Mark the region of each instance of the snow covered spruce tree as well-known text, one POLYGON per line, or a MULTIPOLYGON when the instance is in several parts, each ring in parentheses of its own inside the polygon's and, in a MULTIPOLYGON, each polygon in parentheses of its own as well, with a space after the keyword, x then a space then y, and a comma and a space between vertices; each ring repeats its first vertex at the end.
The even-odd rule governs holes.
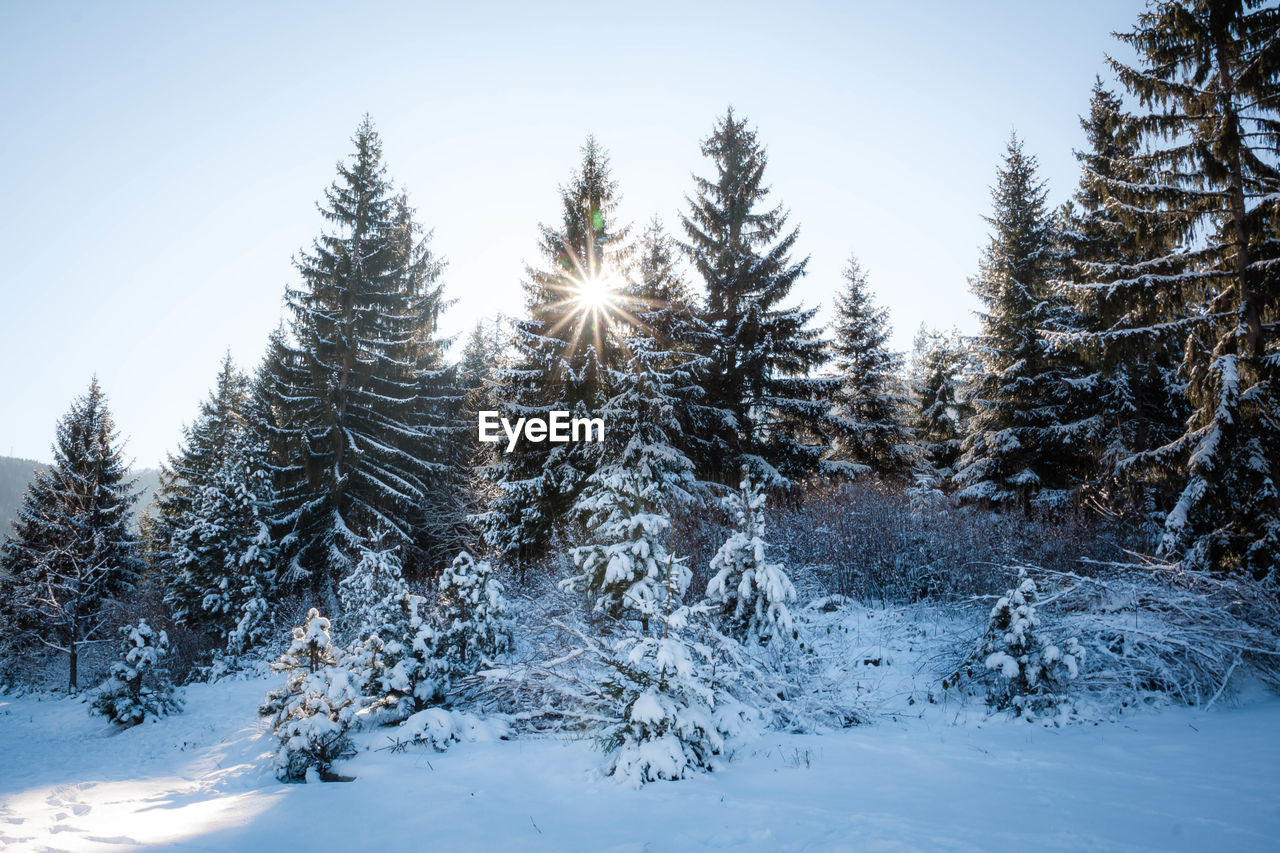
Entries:
POLYGON ((26 493, 11 535, 5 539, 0 565, 5 628, 68 656, 70 692, 77 689, 78 665, 83 645, 97 640, 108 619, 110 603, 135 585, 142 567, 137 539, 129 529, 130 509, 136 498, 107 400, 95 376, 86 393, 76 398, 57 426, 52 466, 36 475, 26 493))
POLYGON ((357 646, 346 662, 354 680, 365 697, 371 700, 371 719, 383 724, 399 722, 420 711, 445 701, 450 681, 450 662, 438 655, 437 634, 430 620, 422 615, 423 597, 404 592, 396 603, 397 607, 379 631, 357 646))
POLYGON ((910 405, 902 375, 902 357, 886 348, 890 332, 887 310, 873 303, 866 276, 855 256, 850 258, 844 270, 845 290, 836 296, 832 346, 834 371, 840 383, 830 392, 834 407, 828 419, 835 431, 829 468, 855 475, 868 472, 887 479, 907 480, 918 465, 918 455, 908 420, 910 405))
POLYGON ((309 578, 312 592, 333 599, 338 582, 349 575, 380 530, 401 547, 405 571, 411 576, 426 565, 429 555, 449 546, 453 530, 462 522, 457 498, 460 430, 455 415, 460 402, 450 371, 441 367, 435 318, 443 306, 436 282, 440 269, 402 196, 394 196, 382 160, 382 142, 367 117, 355 132, 353 158, 338 165, 338 178, 327 191, 321 213, 332 226, 295 260, 302 284, 286 293, 292 318, 290 339, 279 341, 270 370, 274 441, 280 452, 275 471, 281 508, 278 517, 290 566, 288 578, 309 578))
POLYGON ((249 381, 235 368, 228 354, 224 359, 214 391, 202 405, 196 421, 186 430, 183 445, 163 469, 158 518, 152 532, 159 540, 159 564, 166 583, 166 599, 177 622, 217 636, 231 654, 240 654, 262 642, 276 589, 276 548, 268 526, 276 502, 264 443, 250 428, 247 415, 249 381))
POLYGON ((932 480, 944 488, 949 488, 961 450, 965 426, 969 412, 964 386, 967 379, 968 351, 958 332, 942 333, 922 326, 915 337, 910 372, 914 411, 914 432, 922 463, 932 480))
POLYGON ((1134 162, 1139 143, 1124 114, 1120 98, 1096 81, 1088 115, 1081 120, 1089 147, 1075 155, 1083 168, 1079 188, 1063 210, 1061 236, 1064 256, 1063 283, 1070 310, 1068 324, 1054 342, 1081 355, 1091 392, 1083 398, 1083 410, 1095 416, 1099 425, 1091 469, 1085 483, 1087 495, 1114 516, 1134 520, 1153 538, 1176 494, 1168 466, 1160 463, 1160 449, 1179 436, 1188 413, 1181 381, 1177 376, 1188 308, 1181 295, 1151 288, 1153 277, 1177 272, 1167 256, 1182 234, 1163 225, 1156 215, 1126 201, 1126 186, 1145 179, 1134 162))
POLYGON ((484 661, 493 659, 511 649, 512 637, 502 585, 495 577, 492 565, 486 561, 476 561, 470 553, 463 551, 439 577, 437 606, 431 618, 433 634, 431 649, 435 657, 444 663, 450 676, 459 677, 475 673, 484 661))
POLYGON ((712 444, 701 436, 701 425, 717 420, 716 412, 707 407, 704 385, 709 361, 696 353, 712 351, 715 332, 704 320, 698 298, 691 290, 679 267, 681 247, 666 231, 660 219, 655 216, 644 228, 636 253, 634 281, 626 288, 622 306, 632 334, 648 341, 648 350, 668 354, 658 360, 670 373, 667 393, 680 432, 668 435, 671 442, 691 460, 706 457, 712 444))
POLYGON ((274 729, 279 745, 274 761, 278 779, 291 782, 330 779, 332 762, 354 755, 355 748, 347 734, 359 704, 359 694, 350 682, 348 670, 340 666, 331 640, 329 620, 313 607, 308 613, 305 626, 294 627, 291 645, 272 668, 286 674, 286 684, 280 689, 269 693, 260 713, 272 716, 274 729))
POLYGON ((508 335, 504 326, 505 320, 500 316, 495 320, 477 322, 466 341, 458 367, 458 383, 465 400, 464 406, 466 423, 473 424, 477 422, 478 412, 482 410, 496 410, 497 404, 492 388, 496 372, 502 365, 506 354, 508 335))
POLYGON ((1046 339, 1047 331, 1060 330, 1064 322, 1062 307, 1049 287, 1057 262, 1051 219, 1045 211, 1046 188, 1037 176, 1037 165, 1016 137, 1011 137, 993 192, 992 236, 970 285, 982 304, 980 335, 975 339, 976 375, 970 398, 973 410, 954 481, 962 498, 997 505, 1060 507, 1079 485, 1095 423, 1074 421, 1082 389, 1072 382, 1077 376, 1069 358, 1054 354, 1046 339))
MULTIPOLYGON (((616 224, 617 191, 606 152, 592 136, 582 148, 582 162, 568 184, 561 188, 562 222, 555 226, 541 225, 543 266, 529 267, 525 284, 526 316, 513 322, 513 364, 497 371, 493 396, 502 415, 512 420, 532 416, 545 417, 549 411, 568 411, 576 418, 593 418, 608 397, 607 376, 619 359, 613 304, 625 270, 627 229, 616 224)), ((477 518, 488 544, 503 554, 534 555, 548 547, 554 529, 566 518, 587 478, 596 468, 599 448, 592 442, 555 443, 521 441, 509 454, 497 449, 484 471, 497 492, 491 506, 477 518)))
POLYGON ((1120 36, 1138 55, 1136 68, 1112 59, 1115 74, 1146 110, 1126 122, 1126 132, 1136 134, 1139 151, 1129 159, 1141 178, 1121 174, 1103 183, 1143 218, 1150 217, 1177 237, 1167 250, 1116 276, 1126 285, 1131 279, 1150 303, 1191 306, 1188 317, 1174 321, 1184 337, 1183 371, 1192 412, 1186 431, 1158 453, 1186 459, 1185 484, 1166 521, 1161 551, 1171 557, 1183 556, 1190 565, 1276 578, 1280 557, 1280 410, 1276 323, 1280 313, 1280 244, 1274 235, 1280 218, 1280 175, 1275 158, 1275 139, 1280 130, 1280 66, 1273 58, 1280 35, 1280 12, 1273 5, 1245 0, 1173 0, 1145 10, 1133 31, 1120 36))
POLYGON ((600 468, 590 477, 574 508, 589 536, 588 544, 575 548, 572 555, 581 573, 565 581, 565 587, 582 593, 594 612, 610 618, 639 617, 646 626, 653 615, 661 612, 671 570, 681 575, 680 595, 688 585, 688 569, 670 555, 667 548, 672 510, 693 503, 693 464, 680 449, 681 429, 672 395, 675 389, 689 383, 690 358, 655 349, 653 339, 636 335, 626 340, 630 356, 626 369, 618 372, 612 382, 618 390, 601 411, 609 425, 600 468))
POLYGON ((990 613, 988 626, 976 656, 980 665, 990 674, 984 676, 989 683, 987 702, 998 710, 1013 709, 1017 715, 1033 719, 1050 711, 1063 702, 1070 681, 1077 677, 1086 653, 1075 637, 1070 637, 1060 646, 1047 641, 1042 634, 1036 608, 1036 586, 1023 569, 1019 571, 1018 585, 1000 598, 990 613))
POLYGON ((339 583, 339 596, 347 626, 346 633, 359 639, 380 628, 399 608, 401 598, 409 591, 403 577, 401 561, 398 555, 399 545, 383 547, 383 536, 375 536, 371 547, 361 547, 358 559, 350 574, 339 583))
POLYGON ((770 190, 763 182, 768 155, 752 130, 729 109, 702 145, 702 153, 710 158, 715 174, 710 178, 696 177, 695 195, 687 200, 690 210, 681 218, 688 240, 686 251, 707 291, 703 319, 712 332, 697 353, 709 360, 704 381, 707 418, 696 430, 705 441, 694 460, 699 478, 728 485, 736 482, 743 464, 769 488, 789 488, 795 480, 816 470, 828 444, 813 431, 827 413, 833 380, 807 376, 825 359, 825 346, 818 331, 808 326, 817 310, 780 306, 805 270, 807 259, 793 263, 789 257, 799 232, 787 229, 787 212, 781 205, 762 209, 770 190))
POLYGON ((763 511, 765 496, 744 470, 739 490, 729 496, 726 502, 736 524, 736 529, 711 561, 710 568, 713 574, 707 588, 707 599, 718 607, 723 626, 731 636, 743 643, 756 644, 791 641, 793 633, 793 623, 787 604, 795 599, 796 591, 782 565, 767 562, 763 511))
POLYGON ((737 701, 716 679, 717 663, 713 649, 693 639, 711 607, 704 603, 691 608, 681 603, 692 577, 680 558, 664 551, 657 568, 662 584, 643 616, 660 626, 660 633, 650 634, 650 624, 639 630, 633 625, 601 658, 609 671, 600 689, 606 700, 600 710, 603 721, 599 742, 608 756, 604 772, 636 787, 658 780, 674 780, 717 768, 717 757, 725 754, 729 740, 743 732, 756 719, 753 711, 737 701))
POLYGON ((687 778, 696 773, 714 770, 730 739, 742 733, 752 722, 752 712, 731 697, 710 676, 715 670, 712 651, 706 646, 679 636, 689 615, 683 607, 663 617, 664 633, 658 638, 634 633, 618 642, 604 660, 609 670, 601 689, 611 704, 603 710, 615 720, 605 724, 599 742, 608 756, 603 772, 637 788, 649 782, 687 778))
POLYGON ((177 697, 161 659, 167 654, 169 644, 167 632, 154 630, 144 619, 135 624, 120 628, 123 641, 122 659, 113 664, 110 677, 101 684, 91 706, 92 712, 105 716, 112 722, 127 727, 180 711, 184 703, 177 697))

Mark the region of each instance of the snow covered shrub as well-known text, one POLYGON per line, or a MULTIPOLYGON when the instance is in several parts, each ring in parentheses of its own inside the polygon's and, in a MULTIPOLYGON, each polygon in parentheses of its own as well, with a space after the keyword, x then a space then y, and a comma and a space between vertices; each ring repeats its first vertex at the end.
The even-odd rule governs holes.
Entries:
POLYGON ((719 607, 726 630, 741 642, 765 643, 773 640, 790 641, 794 629, 787 603, 795 599, 796 593, 791 581, 781 565, 766 562, 763 511, 765 496, 745 475, 739 491, 730 496, 727 502, 737 528, 712 560, 710 567, 713 574, 707 588, 707 598, 719 607))
POLYGON ((430 708, 413 714, 399 726, 396 733, 395 748, 403 748, 412 745, 430 746, 436 752, 445 752, 452 744, 466 741, 476 742, 506 739, 509 735, 509 729, 503 720, 487 720, 471 714, 439 708, 430 708))
POLYGON ((1070 637, 1060 646, 1047 641, 1041 636, 1039 619, 1036 612, 1036 585, 1024 569, 1020 569, 1017 587, 1006 592, 993 607, 978 655, 982 665, 995 679, 989 680, 988 703, 999 710, 1012 708, 1020 716, 1033 717, 1058 705, 1065 696, 1068 682, 1076 678, 1085 654, 1076 637, 1070 637))
POLYGON ((339 595, 348 636, 364 637, 381 627, 397 608, 400 599, 407 591, 396 547, 383 549, 380 540, 373 548, 361 547, 359 559, 352 571, 339 585, 339 595))
POLYGON ((449 664, 437 655, 436 633, 419 612, 423 598, 406 592, 401 595, 393 618, 360 646, 359 653, 347 663, 365 696, 372 698, 370 719, 379 723, 398 722, 443 700, 449 683, 449 664))
POLYGON ((493 566, 486 561, 477 561, 465 551, 457 556, 439 579, 439 595, 432 621, 435 656, 447 662, 449 672, 456 677, 475 673, 483 662, 511 650, 512 639, 502 585, 494 576, 493 566))
POLYGON ((1089 655, 1090 669, 1086 686, 1098 701, 1115 709, 1170 700, 1202 707, 1232 693, 1233 686, 1254 683, 1280 688, 1280 603, 1273 588, 1248 577, 1195 570, 1162 561, 1144 563, 1084 563, 1077 572, 1040 571, 1040 585, 1054 600, 1055 620, 1079 638, 1089 655))
POLYGON ((123 639, 122 660, 113 664, 110 677, 101 684, 91 707, 92 712, 105 716, 113 722, 127 727, 142 723, 148 718, 158 718, 182 710, 182 702, 174 693, 174 688, 160 659, 168 652, 169 641, 166 632, 153 629, 144 619, 133 626, 126 626, 120 630, 123 639))
POLYGON ((330 621, 313 608, 308 613, 305 627, 294 627, 292 644, 272 668, 288 674, 284 688, 270 693, 259 712, 273 715, 274 730, 280 744, 273 763, 280 781, 298 781, 328 778, 333 761, 354 755, 354 747, 347 733, 358 706, 359 694, 351 684, 348 671, 337 664, 329 631, 330 621))
POLYGON ((620 640, 603 660, 610 670, 601 689, 617 714, 616 722, 608 725, 599 741, 609 756, 604 772, 636 787, 652 781, 682 779, 698 772, 714 770, 728 739, 741 733, 752 717, 748 709, 717 688, 710 675, 714 668, 711 652, 706 646, 669 634, 661 638, 634 636, 620 640))

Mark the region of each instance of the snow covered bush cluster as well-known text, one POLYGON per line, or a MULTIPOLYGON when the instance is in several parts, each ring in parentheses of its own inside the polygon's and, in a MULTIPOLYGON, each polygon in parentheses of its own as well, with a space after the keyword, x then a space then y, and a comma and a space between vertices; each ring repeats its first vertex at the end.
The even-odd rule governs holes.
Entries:
POLYGON ((169 643, 166 632, 154 630, 144 619, 122 629, 122 658, 112 666, 111 675, 98 688, 92 700, 91 710, 108 718, 111 722, 127 727, 180 711, 184 704, 177 695, 162 660, 168 651, 169 643))

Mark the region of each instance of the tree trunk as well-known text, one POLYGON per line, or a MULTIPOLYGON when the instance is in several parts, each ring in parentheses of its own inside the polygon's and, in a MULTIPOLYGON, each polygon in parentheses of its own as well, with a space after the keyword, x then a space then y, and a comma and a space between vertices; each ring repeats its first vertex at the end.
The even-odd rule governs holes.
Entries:
MULTIPOLYGON (((1239 323, 1244 326, 1245 337, 1243 352, 1237 353, 1246 358, 1260 358, 1263 354, 1262 327, 1257 295, 1250 280, 1251 265, 1243 169, 1240 147, 1245 145, 1243 136, 1238 132, 1228 158, 1228 211, 1236 244, 1235 267, 1239 299, 1238 307, 1239 323)), ((1219 95, 1223 104, 1223 119, 1240 132, 1239 120, 1234 101, 1234 80, 1232 76, 1233 60, 1223 33, 1217 39, 1216 50, 1219 67, 1219 95)))

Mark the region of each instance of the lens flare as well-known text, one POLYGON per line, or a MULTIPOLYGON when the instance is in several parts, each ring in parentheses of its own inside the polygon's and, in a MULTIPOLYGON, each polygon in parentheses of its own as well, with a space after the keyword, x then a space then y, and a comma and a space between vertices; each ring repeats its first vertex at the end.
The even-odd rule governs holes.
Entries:
POLYGON ((616 303, 620 289, 619 284, 612 276, 603 273, 579 279, 575 285, 574 300, 582 310, 597 312, 608 309, 616 303))

